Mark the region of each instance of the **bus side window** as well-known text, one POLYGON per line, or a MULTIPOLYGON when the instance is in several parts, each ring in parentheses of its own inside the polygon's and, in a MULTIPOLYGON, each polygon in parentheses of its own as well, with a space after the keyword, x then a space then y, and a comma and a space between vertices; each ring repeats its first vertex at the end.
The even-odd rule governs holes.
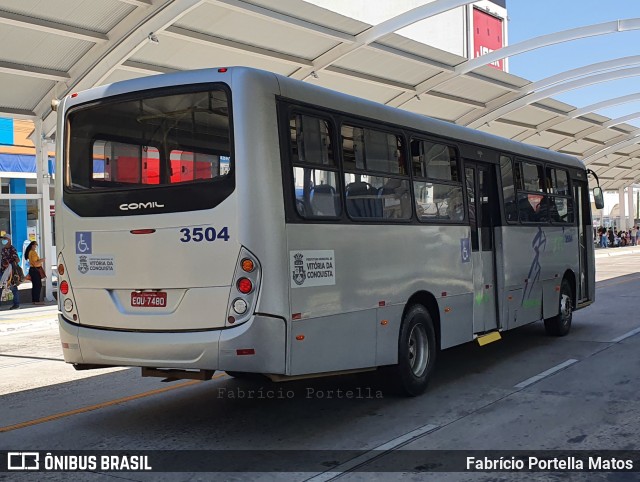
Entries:
POLYGON ((518 208, 516 200, 515 189, 513 164, 511 158, 504 156, 500 156, 500 166, 502 183, 503 197, 506 222, 518 222, 518 208))
POLYGON ((411 144, 412 160, 411 164, 414 177, 414 190, 416 210, 420 221, 442 221, 463 222, 465 215, 463 196, 463 191, 456 149, 446 144, 419 139, 412 139, 411 144))
POLYGON ((290 154, 293 165, 293 175, 296 210, 301 217, 305 218, 340 217, 342 212, 338 181, 338 169, 333 154, 332 137, 331 133, 333 128, 329 120, 309 115, 297 114, 292 114, 289 119, 290 143, 290 154))
POLYGON ((382 220, 409 220, 412 214, 410 199, 410 184, 406 170, 403 141, 402 136, 394 133, 344 124, 341 129, 342 139, 343 164, 345 172, 345 200, 348 216, 355 220, 377 219, 382 220))

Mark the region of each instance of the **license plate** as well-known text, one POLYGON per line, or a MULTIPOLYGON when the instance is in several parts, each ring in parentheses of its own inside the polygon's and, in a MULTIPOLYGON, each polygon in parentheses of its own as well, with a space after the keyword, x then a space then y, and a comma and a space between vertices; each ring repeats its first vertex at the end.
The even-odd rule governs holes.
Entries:
POLYGON ((167 292, 131 292, 131 307, 152 307, 161 308, 166 307, 167 303, 167 292))

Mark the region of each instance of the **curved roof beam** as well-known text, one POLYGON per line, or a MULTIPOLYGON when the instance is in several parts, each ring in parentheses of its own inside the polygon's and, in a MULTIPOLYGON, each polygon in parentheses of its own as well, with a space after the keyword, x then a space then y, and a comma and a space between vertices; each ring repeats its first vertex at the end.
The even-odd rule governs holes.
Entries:
MULTIPOLYGON (((502 48, 476 58, 465 61, 454 67, 453 72, 443 72, 416 86, 417 94, 421 95, 457 77, 468 73, 477 68, 495 61, 510 57, 533 50, 561 43, 590 37, 640 29, 640 17, 614 21, 566 30, 536 37, 502 48)), ((405 97, 400 101, 393 104, 399 108, 413 98, 413 94, 410 98, 405 97)))
MULTIPOLYGON (((470 125, 475 120, 485 115, 490 115, 491 112, 521 98, 538 91, 555 86, 568 85, 566 81, 576 78, 586 78, 600 72, 613 70, 622 67, 628 67, 640 63, 640 56, 630 56, 596 63, 574 69, 554 75, 526 85, 518 89, 514 92, 505 94, 493 100, 488 102, 484 111, 473 111, 461 117, 457 122, 464 125, 470 125)), ((551 97, 551 93, 546 97, 551 97)))
POLYGON ((640 92, 638 93, 630 94, 605 100, 600 102, 588 105, 578 109, 575 109, 566 115, 571 118, 576 118, 585 114, 593 112, 597 110, 614 106, 637 101, 640 101, 640 92))
POLYGON ((529 93, 495 107, 487 113, 481 115, 471 121, 465 122, 462 117, 456 122, 473 128, 477 128, 487 123, 497 119, 504 115, 543 99, 565 92, 582 88, 587 86, 619 79, 631 77, 640 75, 640 67, 635 67, 592 75, 582 78, 550 87, 536 92, 529 93))
POLYGON ((583 38, 640 29, 640 18, 633 18, 608 22, 551 33, 523 41, 494 51, 479 57, 464 62, 455 67, 455 72, 460 75, 471 71, 479 67, 505 58, 510 57, 529 51, 560 43, 571 41, 583 38))
POLYGON ((51 111, 50 102, 52 98, 60 98, 74 91, 87 89, 97 85, 121 64, 130 58, 143 46, 147 44, 149 32, 160 32, 186 14, 202 4, 205 0, 181 0, 180 2, 168 1, 155 3, 147 8, 135 9, 132 13, 109 32, 109 40, 96 45, 85 54, 72 68, 68 73, 70 77, 66 82, 57 82, 53 88, 40 100, 34 111, 43 121, 43 134, 49 138, 55 130, 56 118, 56 113, 51 111))
MULTIPOLYGON (((514 140, 525 141, 537 133, 547 130, 570 119, 574 119, 584 115, 592 113, 598 110, 618 105, 640 101, 640 93, 634 93, 609 99, 582 107, 571 111, 562 116, 555 117, 539 124, 533 132, 527 131, 513 138, 514 140)), ((569 143, 574 142, 571 139, 569 143)), ((564 147, 565 144, 559 147, 564 147)))
POLYGON ((640 111, 637 111, 630 114, 613 119, 603 123, 602 126, 606 128, 607 128, 621 124, 634 119, 640 118, 640 111))
POLYGON ((633 135, 629 138, 617 142, 607 147, 603 148, 603 146, 598 146, 590 150, 585 153, 585 157, 582 159, 585 164, 592 162, 614 152, 618 149, 624 148, 632 145, 640 143, 640 128, 639 130, 634 131, 633 135))
POLYGON ((477 0, 436 0, 427 4, 412 9, 369 28, 355 36, 355 42, 349 44, 341 43, 314 59, 312 67, 302 68, 290 76, 296 79, 305 80, 315 72, 325 69, 352 52, 368 45, 385 36, 425 19, 464 5, 472 3, 477 0))

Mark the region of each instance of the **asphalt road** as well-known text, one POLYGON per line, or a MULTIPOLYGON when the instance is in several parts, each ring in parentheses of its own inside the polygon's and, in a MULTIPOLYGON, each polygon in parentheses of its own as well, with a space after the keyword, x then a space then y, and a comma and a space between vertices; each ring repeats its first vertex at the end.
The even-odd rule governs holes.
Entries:
POLYGON ((63 362, 52 309, 20 314, 25 319, 0 319, 0 450, 252 450, 223 465, 246 471, 264 466, 260 450, 288 450, 286 467, 305 473, 150 473, 11 474, 10 480, 255 480, 306 480, 329 469, 333 473, 319 476, 325 481, 337 475, 341 480, 640 480, 639 473, 560 474, 554 473, 384 473, 386 459, 403 450, 637 450, 640 445, 640 307, 635 302, 640 284, 640 253, 598 258, 597 303, 574 314, 572 333, 560 339, 546 336, 541 322, 505 334, 502 341, 481 347, 471 343, 441 352, 437 372, 427 393, 419 398, 396 398, 371 374, 277 384, 264 381, 238 381, 222 373, 210 382, 180 381, 166 384, 155 378, 140 378, 138 368, 77 372, 63 362), (356 461, 352 461, 354 449, 366 451, 356 461), (358 463, 364 463, 358 471, 350 471, 358 463))

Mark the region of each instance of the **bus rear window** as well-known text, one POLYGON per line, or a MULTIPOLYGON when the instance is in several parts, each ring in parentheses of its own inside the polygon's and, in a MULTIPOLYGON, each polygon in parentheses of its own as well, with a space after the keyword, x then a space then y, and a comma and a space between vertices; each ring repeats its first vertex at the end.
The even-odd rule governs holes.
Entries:
POLYGON ((71 112, 68 118, 69 140, 65 187, 71 191, 133 189, 138 187, 167 186, 185 183, 213 182, 227 176, 231 168, 231 144, 228 96, 222 89, 119 101, 110 101, 79 108, 71 112))

